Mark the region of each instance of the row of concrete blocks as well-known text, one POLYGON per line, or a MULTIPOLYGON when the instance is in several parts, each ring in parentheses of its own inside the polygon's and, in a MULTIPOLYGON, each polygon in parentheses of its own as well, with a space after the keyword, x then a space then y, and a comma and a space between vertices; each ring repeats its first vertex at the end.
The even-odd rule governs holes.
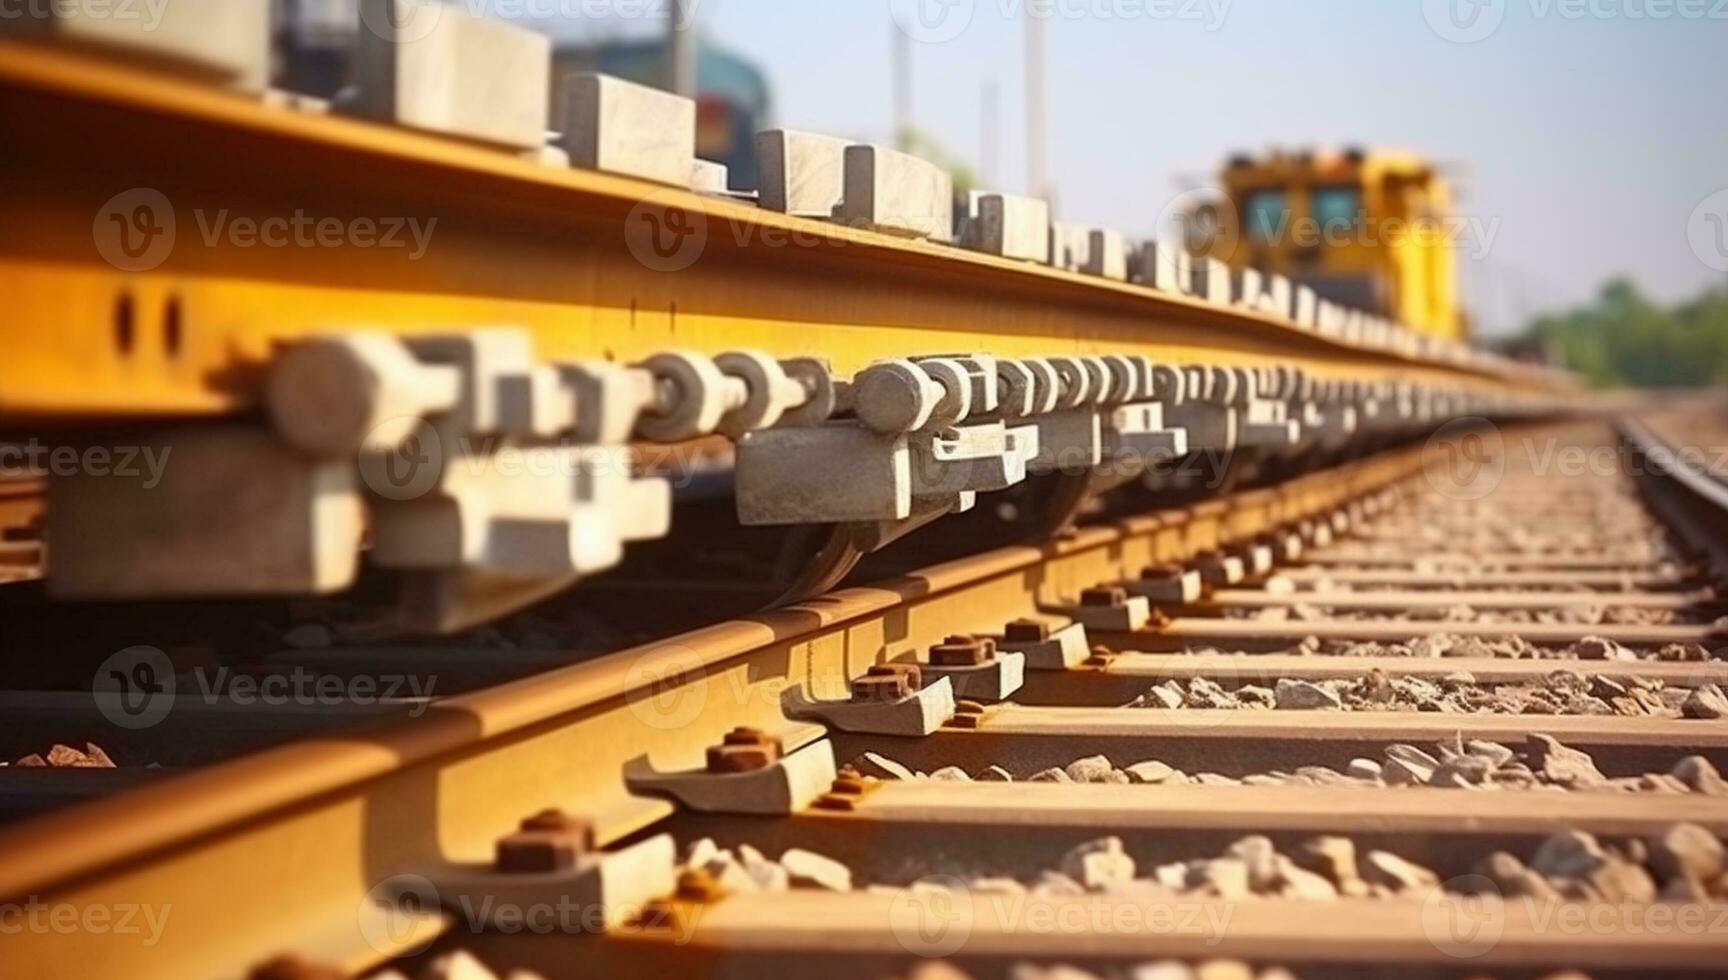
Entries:
POLYGON ((680 442, 716 433, 737 439, 757 427, 816 423, 834 412, 835 387, 826 365, 811 358, 781 362, 758 352, 738 351, 711 358, 690 352, 665 352, 630 367, 602 361, 539 362, 527 331, 505 328, 403 338, 364 332, 310 338, 287 347, 272 364, 264 400, 269 427, 237 423, 164 432, 144 450, 165 461, 158 483, 81 474, 51 480, 49 588, 60 597, 80 599, 331 593, 353 585, 363 544, 371 564, 409 574, 412 626, 441 631, 483 620, 618 564, 627 543, 661 537, 669 531, 672 498, 666 481, 634 476, 629 440, 680 442))
POLYGON ((820 425, 755 431, 738 441, 735 474, 738 515, 744 525, 915 523, 973 508, 978 495, 1008 489, 1032 474, 1088 474, 1096 490, 1107 490, 1189 454, 1246 451, 1285 455, 1347 446, 1352 439, 1407 433, 1466 414, 1514 415, 1546 410, 1545 401, 1422 384, 1315 379, 1296 369, 1155 364, 1145 357, 1125 355, 1012 359, 975 355, 879 362, 840 386, 841 416, 820 425))
MULTIPOLYGON (((567 79, 564 119, 550 120, 550 40, 542 34, 428 0, 361 0, 356 87, 338 100, 341 111, 506 148, 557 165, 572 165, 716 193, 728 192, 724 166, 695 158, 695 102, 611 77, 585 73, 567 79)), ((1053 221, 1045 201, 1002 193, 974 193, 956 235, 950 175, 930 162, 885 148, 812 133, 778 130, 758 134, 759 205, 767 210, 863 226, 898 235, 960 244, 995 256, 1044 264, 1266 314, 1349 344, 1448 363, 1503 367, 1493 356, 1411 331, 1378 316, 1336 305, 1282 276, 1230 268, 1160 241, 1136 246, 1119 232, 1053 221)), ((0 22, 0 28, 47 34, 170 60, 245 90, 262 91, 268 76, 270 19, 267 0, 176 0, 156 26, 143 19, 82 16, 76 0, 33 7, 30 16, 0 22)))

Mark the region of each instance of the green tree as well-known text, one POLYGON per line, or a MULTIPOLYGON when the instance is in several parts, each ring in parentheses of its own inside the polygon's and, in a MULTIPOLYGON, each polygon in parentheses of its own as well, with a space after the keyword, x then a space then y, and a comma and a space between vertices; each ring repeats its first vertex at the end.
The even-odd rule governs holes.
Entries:
POLYGON ((1523 342, 1555 353, 1562 364, 1601 386, 1622 385, 1641 387, 1699 387, 1728 382, 1728 292, 1711 288, 1692 300, 1667 309, 1644 295, 1629 280, 1617 279, 1606 284, 1593 303, 1570 311, 1538 317, 1528 328, 1523 342))

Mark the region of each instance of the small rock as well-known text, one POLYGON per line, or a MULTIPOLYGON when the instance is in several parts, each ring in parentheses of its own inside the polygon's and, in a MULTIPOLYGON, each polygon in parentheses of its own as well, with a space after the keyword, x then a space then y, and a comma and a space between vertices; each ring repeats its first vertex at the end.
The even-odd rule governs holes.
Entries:
POLYGON ((1227 901, 1244 900, 1253 894, 1249 881, 1249 870, 1247 864, 1239 858, 1220 858, 1212 860, 1197 862, 1190 867, 1189 883, 1191 887, 1207 889, 1213 894, 1227 901))
POLYGON ((1128 775, 1131 782, 1139 784, 1156 784, 1161 783, 1168 779, 1175 771, 1172 767, 1158 760, 1147 760, 1129 765, 1125 771, 1128 775))
POLYGON ((1346 769, 1346 774, 1355 778, 1379 781, 1382 775, 1382 768, 1381 764, 1371 759, 1363 758, 1355 758, 1350 761, 1346 769))
POLYGON ((1110 760, 1101 755, 1078 759, 1070 764, 1064 770, 1070 781, 1084 783, 1099 783, 1108 782, 1114 768, 1110 760))
POLYGON ((1602 784, 1606 778, 1595 765, 1593 759, 1585 752, 1567 747, 1554 738, 1544 734, 1531 734, 1528 752, 1531 766, 1551 783, 1564 787, 1581 788, 1602 784))
POLYGON ((1492 741, 1478 739, 1469 741, 1465 747, 1467 752, 1474 756, 1488 760, 1491 765, 1497 768, 1511 762, 1516 755, 1511 748, 1492 741))
POLYGON ((1062 768, 1051 767, 1035 774, 1029 778, 1027 782, 1046 782, 1069 783, 1073 781, 1062 768))
POLYGON ((1354 842, 1349 838, 1338 836, 1323 836, 1307 840, 1293 857, 1294 861, 1304 868, 1320 874, 1341 890, 1351 883, 1360 881, 1354 842))
POLYGON ((1284 897, 1306 900, 1335 900, 1338 896, 1338 890, 1327 877, 1301 867, 1289 858, 1279 854, 1277 858, 1279 877, 1284 885, 1282 893, 1284 897))
POLYGON ((748 845, 740 845, 739 850, 740 864, 761 892, 784 892, 790 889, 790 873, 780 864, 769 860, 756 849, 748 845))
POLYGON ((992 765, 978 774, 976 780, 982 782, 1012 782, 1014 777, 1005 769, 998 765, 992 765))
POLYGON ((1694 792, 1706 795, 1728 795, 1728 784, 1709 760, 1703 756, 1695 755, 1680 760, 1670 772, 1694 792))
POLYGON ((719 850, 713 838, 702 838, 691 844, 686 857, 686 866, 690 868, 702 868, 715 858, 719 850))
POLYGON ((1481 785, 1486 782, 1493 768, 1487 760, 1473 755, 1455 755, 1436 769, 1428 785, 1449 788, 1461 788, 1481 785))
POLYGON ((1508 898, 1521 897, 1540 899, 1558 899, 1559 894, 1544 876, 1528 868, 1515 856, 1503 851, 1489 855, 1475 866, 1475 873, 1489 879, 1501 895, 1508 898))
POLYGON ((794 887, 815 888, 838 892, 849 892, 852 887, 852 874, 849 868, 837 861, 816 853, 793 847, 781 855, 780 864, 789 874, 791 883, 794 887))
POLYGON ((497 976, 470 953, 464 950, 457 950, 439 957, 426 966, 419 975, 420 980, 497 980, 497 976))
POLYGON ((1701 881, 1713 880, 1725 871, 1724 848, 1720 840, 1709 831, 1695 824, 1676 824, 1649 841, 1651 868, 1665 880, 1681 877, 1688 877, 1701 881))
POLYGON ((1665 902, 1688 904, 1700 904, 1709 902, 1711 897, 1707 888, 1698 880, 1687 877, 1680 877, 1667 880, 1658 897, 1665 902))
POLYGON ((1063 897, 1074 897, 1086 894, 1085 889, 1071 877, 1056 871, 1045 870, 1031 889, 1033 895, 1063 897))
POLYGON ((1242 860, 1248 869, 1250 889, 1259 894, 1271 893, 1281 882, 1278 872, 1278 854, 1270 839, 1262 835, 1251 835, 1238 840, 1227 849, 1227 855, 1242 860))
POLYGON ((1399 893, 1433 887, 1439 883, 1439 877, 1432 871, 1389 852, 1376 850, 1368 853, 1360 868, 1362 879, 1371 885, 1380 885, 1399 893))
POLYGON ((300 650, 328 649, 334 645, 334 635, 329 626, 317 623, 307 623, 290 629, 283 635, 282 642, 290 648, 300 650))
POLYGON ((914 773, 907 767, 885 756, 872 752, 866 752, 851 764, 863 775, 888 780, 902 780, 909 781, 914 779, 914 773))
POLYGON ((1110 836, 1080 845, 1067 853, 1060 863, 1061 873, 1078 882, 1088 891, 1097 892, 1113 886, 1122 886, 1134 880, 1136 869, 1135 861, 1125 852, 1120 837, 1110 836))
POLYGON ((1728 718, 1728 701, 1720 687, 1714 684, 1706 684, 1695 689, 1682 705, 1681 711, 1684 717, 1691 719, 1714 720, 1728 718))
POLYGON ((1574 645, 1573 651, 1580 660, 1633 660, 1638 659, 1635 654, 1615 642, 1601 637, 1591 636, 1582 639, 1574 645))
POLYGON ((1136 702, 1136 706, 1169 710, 1174 710, 1183 707, 1185 699, 1185 693, 1177 682, 1170 681, 1152 688, 1136 702))
POLYGON ((58 768, 84 768, 89 760, 84 753, 63 744, 55 744, 46 756, 46 761, 49 767, 58 768))
POLYGON ((1173 862, 1156 867, 1153 880, 1163 887, 1179 891, 1187 887, 1189 869, 1187 864, 1183 862, 1173 862))
POLYGON ((1643 867, 1625 860, 1612 858, 1588 878, 1588 885, 1601 899, 1615 904, 1626 903, 1644 904, 1655 900, 1658 892, 1655 882, 1643 867))
POLYGON ((86 758, 85 766, 95 768, 117 768, 113 761, 102 748, 95 744, 87 742, 84 754, 86 758))
POLYGON ((1195 974, 1186 964, 1170 959, 1136 966, 1128 975, 1131 980, 1195 980, 1195 974))
POLYGON ((972 782, 970 775, 957 766, 947 766, 930 773, 930 778, 937 781, 972 782))
POLYGON ((1343 708, 1341 699, 1337 691, 1311 682, 1282 678, 1277 681, 1275 692, 1275 705, 1280 710, 1335 710, 1343 708))
POLYGON ((1583 831, 1569 830, 1552 835, 1543 842, 1531 860, 1531 867, 1540 873, 1553 877, 1583 879, 1588 878, 1609 862, 1609 857, 1593 835, 1583 831))

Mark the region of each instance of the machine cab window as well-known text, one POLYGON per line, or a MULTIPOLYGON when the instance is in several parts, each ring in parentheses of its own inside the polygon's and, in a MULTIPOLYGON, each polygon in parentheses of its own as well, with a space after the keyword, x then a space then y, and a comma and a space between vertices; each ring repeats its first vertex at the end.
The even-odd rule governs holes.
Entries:
POLYGON ((1314 189, 1312 201, 1312 217, 1323 233, 1332 233, 1353 228, 1361 221, 1363 206, 1361 189, 1353 186, 1328 186, 1314 189))
POLYGON ((1246 219, 1248 234, 1253 241, 1269 244, 1282 236, 1286 229, 1288 221, 1288 194, 1279 190, 1261 190, 1248 195, 1246 206, 1246 219))

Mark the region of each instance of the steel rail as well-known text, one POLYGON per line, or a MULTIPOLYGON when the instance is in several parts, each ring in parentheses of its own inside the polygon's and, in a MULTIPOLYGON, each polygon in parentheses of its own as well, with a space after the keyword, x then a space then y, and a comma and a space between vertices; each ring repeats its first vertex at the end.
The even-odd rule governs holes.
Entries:
POLYGON ((8 355, 0 366, 0 420, 227 413, 252 405, 275 345, 300 335, 356 325, 405 332, 478 324, 514 324, 533 331, 541 357, 608 356, 627 361, 671 347, 716 351, 754 346, 781 356, 821 354, 846 374, 879 357, 988 348, 1001 357, 1127 351, 1175 361, 1297 364, 1314 372, 1546 389, 1533 373, 1409 360, 1391 351, 1353 347, 1267 315, 1045 267, 760 210, 737 202, 594 172, 546 166, 479 146, 349 118, 280 108, 76 50, 0 41, 0 130, 13 135, 0 166, 0 287, 8 302, 8 355), (237 221, 301 216, 320 222, 415 218, 436 223, 423 255, 406 248, 360 247, 347 237, 330 247, 255 247, 226 232, 237 221), (102 216, 139 188, 161 192, 177 223, 175 244, 161 267, 129 273, 104 261, 102 216), (696 260, 661 261, 639 240, 654 219, 702 229, 696 260))
POLYGON ((368 942, 368 890, 392 875, 419 872, 452 861, 485 861, 495 841, 527 815, 557 805, 592 816, 600 843, 618 840, 672 813, 670 803, 630 795, 623 786, 622 767, 643 755, 662 768, 700 765, 702 749, 738 724, 784 731, 780 697, 793 684, 830 697, 873 664, 919 651, 952 633, 1000 630, 1004 622, 1156 563, 1184 560, 1198 550, 1323 512, 1420 471, 1421 453, 1414 447, 1178 512, 1082 531, 1041 548, 1013 547, 947 564, 870 588, 845 590, 792 608, 724 624, 436 704, 423 715, 366 733, 334 735, 292 744, 0 830, 0 901, 79 909, 148 906, 171 909, 171 923, 153 947, 132 936, 23 932, 0 945, 0 974, 146 977, 235 976, 269 954, 288 949, 358 972, 426 938, 416 931, 368 942))

